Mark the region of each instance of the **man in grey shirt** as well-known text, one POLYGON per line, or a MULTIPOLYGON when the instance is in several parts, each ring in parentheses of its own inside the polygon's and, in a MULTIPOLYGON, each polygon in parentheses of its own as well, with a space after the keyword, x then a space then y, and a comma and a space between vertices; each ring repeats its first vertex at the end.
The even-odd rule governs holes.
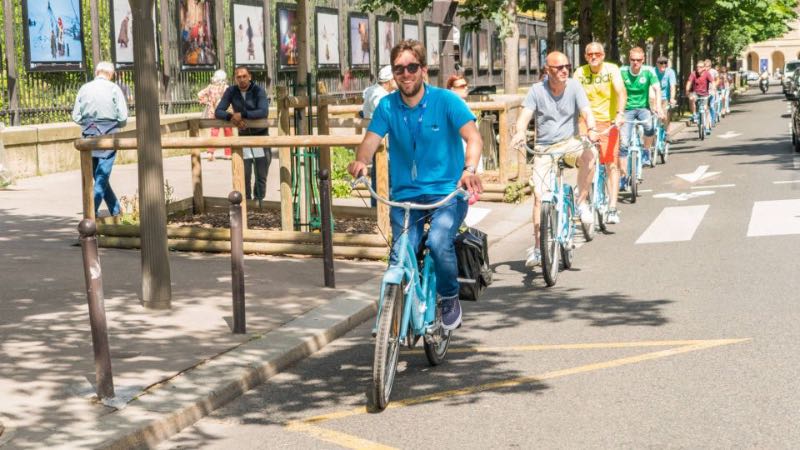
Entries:
MULTIPOLYGON (((531 119, 536 116, 536 151, 568 152, 561 156, 567 166, 578 168, 578 186, 579 194, 576 202, 581 220, 585 223, 592 224, 594 219, 587 202, 587 194, 594 175, 595 148, 585 148, 577 137, 579 133, 578 116, 584 119, 590 140, 594 142, 599 137, 595 131, 595 122, 588 99, 581 85, 570 77, 571 66, 566 56, 560 52, 553 52, 547 55, 547 80, 532 85, 523 103, 523 107, 516 124, 516 132, 512 139, 512 146, 518 146, 526 141, 526 130, 531 119)), ((534 159, 533 170, 530 181, 534 192, 534 202, 532 218, 534 226, 534 246, 527 251, 526 267, 533 267, 541 263, 539 232, 541 200, 548 174, 553 169, 555 161, 549 157, 538 156, 534 159)))

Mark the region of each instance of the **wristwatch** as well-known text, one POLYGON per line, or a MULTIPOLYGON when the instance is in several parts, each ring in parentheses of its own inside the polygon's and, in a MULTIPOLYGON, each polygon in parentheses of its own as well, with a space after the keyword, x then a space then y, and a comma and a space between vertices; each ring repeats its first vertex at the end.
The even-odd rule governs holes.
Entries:
POLYGON ((463 171, 468 172, 472 174, 476 174, 476 166, 474 165, 466 165, 465 167, 464 165, 463 171))

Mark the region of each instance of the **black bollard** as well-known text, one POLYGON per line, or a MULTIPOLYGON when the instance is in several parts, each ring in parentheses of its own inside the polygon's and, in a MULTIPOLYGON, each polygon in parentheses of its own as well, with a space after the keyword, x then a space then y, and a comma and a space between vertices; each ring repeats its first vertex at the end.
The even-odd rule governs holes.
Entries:
POLYGON ((233 332, 236 334, 246 334, 245 305, 244 268, 243 241, 242 212, 242 194, 237 191, 233 191, 229 194, 228 198, 231 203, 230 208, 230 215, 232 286, 233 320, 233 332))
POLYGON ((326 169, 321 169, 318 174, 320 181, 321 225, 321 232, 323 252, 324 276, 325 287, 335 288, 335 280, 333 258, 332 232, 333 233, 331 206, 331 187, 329 171, 326 169))
POLYGON ((83 219, 78 226, 82 251, 88 304, 96 373, 96 394, 101 399, 110 399, 115 397, 113 378, 103 294, 101 268, 98 256, 96 233, 97 229, 95 221, 89 219, 83 219))

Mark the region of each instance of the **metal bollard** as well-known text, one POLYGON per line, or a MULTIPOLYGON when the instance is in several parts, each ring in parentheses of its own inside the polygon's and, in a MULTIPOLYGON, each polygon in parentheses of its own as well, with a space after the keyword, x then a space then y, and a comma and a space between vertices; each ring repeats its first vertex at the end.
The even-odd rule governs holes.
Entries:
POLYGON ((328 169, 321 169, 318 174, 320 182, 321 225, 321 232, 323 252, 324 276, 325 287, 335 288, 335 279, 333 259, 333 250, 332 237, 333 229, 331 207, 331 188, 330 175, 328 169))
POLYGON ((231 203, 230 208, 230 218, 232 287, 233 325, 233 332, 236 334, 246 334, 245 303, 244 270, 243 239, 242 212, 242 194, 237 191, 233 191, 229 194, 228 198, 231 203))
POLYGON ((93 345, 96 374, 96 394, 101 399, 110 399, 115 397, 110 353, 102 284, 101 266, 99 262, 96 235, 97 230, 96 223, 90 219, 84 219, 79 224, 78 228, 83 257, 85 280, 89 311, 89 316, 93 345))

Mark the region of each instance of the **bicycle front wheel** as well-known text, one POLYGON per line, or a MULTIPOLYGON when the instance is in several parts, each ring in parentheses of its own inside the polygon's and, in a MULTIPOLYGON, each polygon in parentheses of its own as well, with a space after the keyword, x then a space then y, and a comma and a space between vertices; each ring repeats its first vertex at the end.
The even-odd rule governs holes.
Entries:
POLYGON ((373 412, 381 412, 388 405, 396 372, 400 349, 400 344, 399 340, 404 300, 404 290, 402 284, 387 284, 385 288, 378 326, 375 346, 372 379, 367 392, 368 409, 373 412))
MULTIPOLYGON (((452 331, 446 330, 440 325, 434 336, 426 336, 424 343, 424 348, 426 356, 430 365, 435 366, 439 365, 444 361, 449 345, 452 334, 452 331)), ((441 310, 437 307, 436 315, 437 319, 437 323, 441 324, 441 310)))
POLYGON ((640 175, 639 170, 640 170, 639 161, 639 155, 638 151, 634 151, 630 153, 631 171, 630 179, 629 180, 631 192, 631 203, 636 203, 638 194, 638 180, 640 175))
POLYGON ((565 226, 560 232, 561 237, 559 246, 562 262, 565 269, 570 269, 572 266, 574 251, 573 247, 575 234, 573 220, 575 208, 574 195, 570 188, 565 191, 565 201, 560 214, 564 214, 565 226))
POLYGON ((704 117, 703 117, 705 113, 701 112, 699 117, 698 118, 698 128, 699 138, 702 142, 703 141, 705 137, 704 117))
POLYGON ((543 202, 541 208, 541 216, 539 233, 540 239, 541 261, 544 279, 547 286, 550 287, 556 284, 559 266, 559 246, 557 238, 558 232, 558 219, 557 212, 551 203, 547 202, 543 202))

